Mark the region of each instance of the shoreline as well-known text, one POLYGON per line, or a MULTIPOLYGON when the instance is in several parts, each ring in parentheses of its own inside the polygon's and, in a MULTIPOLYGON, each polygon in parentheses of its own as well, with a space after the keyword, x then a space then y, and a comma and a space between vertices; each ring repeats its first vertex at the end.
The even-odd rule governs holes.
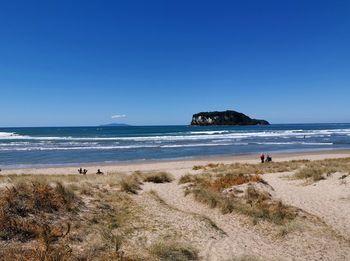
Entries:
MULTIPOLYGON (((6 169, 3 166, 0 175, 13 174, 77 174, 77 168, 81 167, 89 170, 88 174, 95 174, 98 168, 105 173, 127 172, 140 171, 178 171, 191 170, 194 165, 205 165, 211 163, 222 163, 226 164, 235 163, 259 163, 260 160, 257 154, 248 154, 244 155, 204 156, 182 159, 147 160, 100 163, 84 163, 71 165, 59 166, 24 167, 6 169)), ((297 152, 280 153, 270 154, 274 161, 280 161, 304 159, 315 160, 320 160, 328 158, 339 158, 350 157, 350 150, 317 150, 319 151, 297 152)))

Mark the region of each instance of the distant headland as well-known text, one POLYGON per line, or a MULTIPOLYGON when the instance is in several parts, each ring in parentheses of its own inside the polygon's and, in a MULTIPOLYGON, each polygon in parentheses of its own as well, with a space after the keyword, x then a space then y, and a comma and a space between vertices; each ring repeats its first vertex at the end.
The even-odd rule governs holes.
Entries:
POLYGON ((225 111, 202 112, 193 115, 191 123, 192 126, 199 126, 222 125, 267 125, 271 124, 267 121, 258 119, 253 119, 246 115, 242 113, 236 111, 230 110, 225 111))

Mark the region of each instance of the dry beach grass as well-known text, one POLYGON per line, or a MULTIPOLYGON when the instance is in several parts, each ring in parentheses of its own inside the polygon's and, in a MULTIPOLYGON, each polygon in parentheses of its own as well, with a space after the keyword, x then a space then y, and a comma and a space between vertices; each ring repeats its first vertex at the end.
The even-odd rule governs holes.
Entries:
POLYGON ((321 260, 348 260, 350 256, 350 227, 348 219, 350 204, 349 172, 350 158, 339 158, 320 160, 306 158, 263 164, 253 164, 246 162, 205 163, 201 165, 161 169, 139 168, 137 172, 132 166, 125 173, 109 171, 107 175, 63 175, 59 174, 43 175, 38 174, 24 175, 7 174, 0 176, 0 260, 321 260))

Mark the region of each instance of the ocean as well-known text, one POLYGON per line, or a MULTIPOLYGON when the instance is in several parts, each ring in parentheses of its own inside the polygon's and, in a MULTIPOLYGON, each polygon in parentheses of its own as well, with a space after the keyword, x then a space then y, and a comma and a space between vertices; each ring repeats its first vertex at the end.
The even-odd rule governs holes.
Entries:
POLYGON ((0 167, 5 168, 66 165, 72 165, 82 163, 108 163, 112 162, 169 159, 179 159, 208 156, 258 154, 263 152, 273 154, 279 152, 295 152, 325 150, 350 149, 350 124, 275 124, 267 126, 218 126, 202 127, 180 126, 138 126, 116 127, 48 127, 26 128, 0 128, 0 167))

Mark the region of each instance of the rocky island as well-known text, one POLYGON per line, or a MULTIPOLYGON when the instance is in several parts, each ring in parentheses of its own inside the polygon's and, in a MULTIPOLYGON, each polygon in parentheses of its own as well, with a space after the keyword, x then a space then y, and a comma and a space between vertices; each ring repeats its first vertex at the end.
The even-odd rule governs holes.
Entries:
POLYGON ((253 119, 246 115, 242 113, 230 110, 226 110, 228 111, 224 111, 218 112, 220 111, 208 112, 201 112, 193 115, 191 123, 192 126, 199 126, 220 125, 269 125, 269 122, 265 120, 255 119, 253 119))

